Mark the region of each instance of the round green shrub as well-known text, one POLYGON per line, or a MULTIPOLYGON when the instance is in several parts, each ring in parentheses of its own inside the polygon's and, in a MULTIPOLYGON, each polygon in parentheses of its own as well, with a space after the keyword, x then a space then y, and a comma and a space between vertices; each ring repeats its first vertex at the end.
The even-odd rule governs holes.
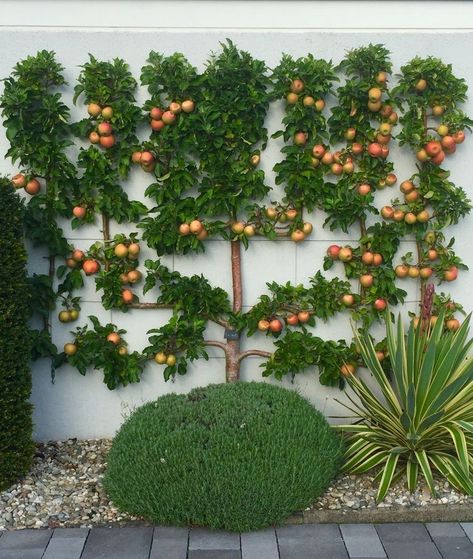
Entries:
POLYGON ((294 392, 265 383, 236 383, 195 389, 186 395, 168 394, 136 410, 122 426, 114 441, 108 457, 108 465, 104 481, 106 490, 117 507, 131 514, 144 517, 158 524, 199 525, 236 531, 253 530, 281 522, 293 512, 307 506, 324 491, 337 472, 342 452, 342 441, 310 403, 294 392))

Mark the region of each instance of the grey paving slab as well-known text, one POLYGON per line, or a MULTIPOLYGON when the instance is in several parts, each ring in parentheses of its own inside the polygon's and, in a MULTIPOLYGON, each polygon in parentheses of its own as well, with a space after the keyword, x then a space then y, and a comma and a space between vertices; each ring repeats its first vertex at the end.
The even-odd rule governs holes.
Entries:
POLYGON ((469 522, 467 523, 460 523, 461 526, 464 531, 472 543, 473 541, 473 522, 469 522))
POLYGON ((87 538, 89 532, 89 528, 56 528, 53 532, 52 538, 78 538, 80 537, 87 538))
POLYGON ((189 550, 188 559, 241 559, 241 555, 240 550, 227 550, 189 550))
POLYGON ((214 531, 202 528, 190 529, 189 540, 189 550, 240 550, 240 535, 236 533, 221 531, 214 531))
POLYGON ((425 526, 420 523, 388 523, 384 524, 376 524, 375 527, 383 544, 386 542, 403 542, 407 541, 414 542, 430 542, 431 538, 425 526))
POLYGON ((44 548, 37 548, 35 549, 24 549, 26 550, 18 549, 0 549, 0 559, 42 559, 44 548))
POLYGON ((444 559, 473 559, 473 544, 466 536, 460 537, 453 537, 447 536, 445 537, 438 537, 434 538, 434 542, 444 559))
POLYGON ((382 544, 374 526, 371 524, 344 524, 340 526, 341 533, 350 558, 371 557, 375 558, 386 557, 382 544))
POLYGON ((124 527, 120 528, 95 528, 91 530, 86 542, 81 559, 148 559, 151 547, 153 532, 153 528, 149 527, 124 527))
POLYGON ((42 558, 43 559, 80 559, 86 540, 87 536, 73 537, 65 537, 51 538, 42 558))
POLYGON ((187 555, 189 532, 188 528, 162 527, 155 527, 154 529, 153 542, 149 559, 186 559, 187 555))
POLYGON ((41 548, 44 551, 52 535, 52 530, 32 530, 28 529, 24 530, 6 531, 0 541, 0 550, 9 549, 9 550, 18 549, 24 550, 41 548))
POLYGON ((437 522, 433 523, 426 523, 427 529, 432 537, 432 538, 439 537, 453 537, 457 538, 465 537, 465 533, 459 523, 455 522, 437 522))
POLYGON ((279 551, 281 559, 347 559, 348 555, 340 533, 339 527, 335 524, 316 524, 312 525, 287 526, 276 529, 279 551))
POLYGON ((383 542, 384 544, 385 550, 389 559, 442 559, 441 555, 433 542, 419 541, 409 541, 408 539, 405 541, 393 541, 383 542))
POLYGON ((271 528, 257 532, 243 533, 241 535, 241 545, 242 559, 278 559, 279 557, 278 547, 275 530, 271 528))

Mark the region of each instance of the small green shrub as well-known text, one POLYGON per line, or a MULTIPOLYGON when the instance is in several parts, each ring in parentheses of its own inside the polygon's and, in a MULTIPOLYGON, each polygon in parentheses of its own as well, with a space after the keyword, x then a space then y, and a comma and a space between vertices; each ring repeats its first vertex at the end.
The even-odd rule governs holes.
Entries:
POLYGON ((0 178, 0 358, 0 490, 8 487, 29 470, 34 450, 32 439, 32 409, 28 400, 31 390, 31 375, 29 366, 30 354, 30 334, 28 326, 29 308, 29 291, 26 275, 26 253, 23 241, 22 207, 19 197, 14 191, 9 180, 0 178))
POLYGON ((280 522, 294 511, 307 506, 324 491, 337 472, 342 452, 341 442, 320 413, 296 393, 264 383, 236 383, 195 389, 186 395, 167 394, 135 411, 117 434, 108 458, 105 487, 113 502, 122 510, 162 524, 192 524, 237 531, 252 530, 280 522))

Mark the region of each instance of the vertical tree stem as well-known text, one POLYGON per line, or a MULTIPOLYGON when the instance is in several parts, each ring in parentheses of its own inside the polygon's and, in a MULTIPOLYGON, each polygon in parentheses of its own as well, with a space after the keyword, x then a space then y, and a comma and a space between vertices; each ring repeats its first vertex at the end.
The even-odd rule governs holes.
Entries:
MULTIPOLYGON (((233 312, 238 314, 242 309, 242 289, 241 266, 241 245, 240 241, 231 241, 231 267, 233 294, 233 312)), ((239 380, 240 370, 240 339, 238 334, 238 339, 227 339, 225 354, 226 362, 226 378, 227 382, 235 382, 239 380)))

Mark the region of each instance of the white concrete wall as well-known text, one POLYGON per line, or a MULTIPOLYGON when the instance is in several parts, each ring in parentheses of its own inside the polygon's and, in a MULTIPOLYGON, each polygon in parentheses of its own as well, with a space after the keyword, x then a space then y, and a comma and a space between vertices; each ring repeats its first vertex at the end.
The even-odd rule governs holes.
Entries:
MULTIPOLYGON (((227 37, 271 66, 277 65, 283 51, 299 57, 309 53, 338 62, 348 49, 374 42, 383 42, 390 49, 395 72, 415 55, 434 55, 452 63, 456 74, 465 78, 473 88, 473 33, 466 31, 419 30, 375 31, 376 21, 370 15, 366 21, 360 15, 360 3, 374 7, 374 3, 235 2, 211 3, 176 2, 176 14, 186 6, 192 18, 159 18, 154 6, 163 3, 131 2, 119 3, 118 13, 105 16, 103 10, 118 3, 65 2, 71 9, 55 13, 47 11, 58 2, 3 2, 0 32, 0 77, 7 76, 16 62, 40 49, 55 50, 70 84, 65 101, 70 104, 72 87, 88 52, 100 59, 125 58, 136 78, 151 49, 170 54, 176 50, 183 52, 193 64, 201 68, 207 57, 227 37), (295 29, 309 24, 315 27, 360 27, 356 30, 340 29, 295 29), (345 5, 344 17, 334 18, 336 3, 345 5), (273 15, 274 30, 262 29, 272 25, 263 15, 273 15), (304 8, 311 19, 300 16, 306 12, 293 12, 304 8), (186 25, 188 29, 164 29, 186 25), (94 28, 106 24, 117 28, 94 28), (141 28, 154 25, 163 29, 141 28), (285 25, 294 29, 275 29, 285 25), (314 10, 314 4, 320 4, 318 12, 314 10), (20 18, 24 26, 17 27, 20 18)), ((32 401, 35 406, 36 436, 37 440, 111 436, 121 423, 124 414, 145 401, 171 391, 184 392, 195 386, 224 381, 224 361, 217 351, 212 352, 210 362, 196 362, 187 375, 165 384, 158 366, 150 364, 139 384, 111 392, 103 385, 101 372, 90 371, 85 378, 67 366, 57 371, 55 383, 51 383, 48 362, 35 363, 32 401)), ((266 280, 304 282, 320 268, 327 244, 337 241, 357 240, 357 234, 348 235, 322 230, 323 215, 317 213, 310 217, 316 228, 309 240, 300 245, 284 240, 275 243, 257 238, 243 256, 244 304, 250 307, 265 290, 266 280)), ((133 350, 146 346, 146 330, 164 324, 169 315, 167 311, 133 311, 127 314, 102 309, 91 279, 83 292, 82 316, 94 314, 102 321, 111 321, 128 330, 127 341, 133 350)), ((163 259, 172 267, 184 273, 202 272, 216 285, 229 289, 229 248, 227 243, 210 240, 205 255, 168 258, 163 259)), ((328 416, 341 411, 333 399, 343 397, 339 390, 322 387, 314 370, 295 379, 294 386, 328 416)), ((451 178, 473 196, 471 173, 473 140, 469 139, 445 165, 452 170, 451 178)), ((457 252, 473 267, 473 255, 469 247, 473 238, 473 218, 450 230, 457 239, 457 252)), ((73 232, 64 224, 69 239, 79 248, 86 248, 100 236, 98 227, 85 227, 73 232)), ((349 335, 348 319, 340 315, 317 331, 322 337, 336 339, 349 335)), ((456 284, 447 287, 471 311, 471 273, 462 273, 456 284)), ((398 177, 402 180, 414 170, 414 161, 407 149, 392 149, 398 177)), ((273 164, 280 159, 281 141, 271 141, 263 157, 263 164, 269 184, 274 185, 273 164)), ((126 186, 131 198, 141 199, 150 177, 135 169, 126 186)), ((246 380, 260 378, 258 359, 246 359, 241 377, 246 380)), ((61 346, 69 339, 69 326, 53 321, 54 341, 61 346)), ((271 133, 280 126, 282 106, 274 105, 267 123, 271 133)), ((442 25, 436 2, 424 19, 417 19, 421 27, 433 20, 435 25, 442 25)), ((45 271, 42 255, 33 250, 29 269, 38 272, 45 271)), ((257 335, 244 343, 245 347, 272 347, 263 336, 257 335)), ((398 11, 391 19, 386 7, 385 27, 402 26, 398 11)), ((416 291, 412 281, 406 284, 410 295, 406 310, 413 307, 416 291)), ((389 189, 376 195, 380 207, 395 193, 389 189)), ((0 161, 0 173, 14 172, 9 161, 0 161)), ((453 1, 447 13, 443 13, 446 23, 459 6, 453 1)), ((84 107, 73 108, 72 116, 75 120, 84 116, 84 107)), ((411 4, 412 14, 420 16, 422 1, 411 4)), ((8 145, 2 133, 0 137, 0 152, 5 153, 8 145)), ((112 233, 137 229, 113 225, 112 233)), ((142 88, 138 94, 138 104, 147 97, 142 88)), ((471 100, 464 109, 473 115, 473 104, 471 100)), ((401 2, 401 8, 405 17, 409 3, 401 2)), ((457 26, 468 23, 464 17, 456 20, 457 26)), ((473 13, 465 4, 463 16, 473 13)), ((270 199, 279 198, 277 189, 270 199)), ((408 241, 400 254, 408 250, 408 241)), ((328 276, 336 274, 336 268, 328 276)))

